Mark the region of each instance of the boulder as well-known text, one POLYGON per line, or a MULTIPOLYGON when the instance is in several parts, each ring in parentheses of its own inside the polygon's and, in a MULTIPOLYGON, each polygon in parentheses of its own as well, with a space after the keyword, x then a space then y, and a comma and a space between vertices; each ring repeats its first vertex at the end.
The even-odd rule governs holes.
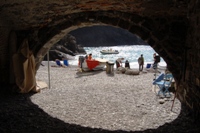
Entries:
POLYGON ((117 73, 125 73, 126 72, 126 68, 122 67, 118 67, 117 70, 118 71, 120 71, 117 73))
POLYGON ((127 69, 125 72, 125 74, 130 75, 139 75, 140 71, 139 73, 139 70, 137 70, 127 69))
MULTIPOLYGON (((77 44, 76 42, 76 38, 73 36, 68 34, 57 43, 53 46, 51 48, 49 52, 49 59, 50 61, 54 60, 53 61, 57 59, 62 60, 64 58, 69 60, 73 58, 71 57, 74 56, 78 54, 86 54, 86 52, 82 46, 77 44)), ((44 60, 47 60, 47 55, 45 55, 44 60)))

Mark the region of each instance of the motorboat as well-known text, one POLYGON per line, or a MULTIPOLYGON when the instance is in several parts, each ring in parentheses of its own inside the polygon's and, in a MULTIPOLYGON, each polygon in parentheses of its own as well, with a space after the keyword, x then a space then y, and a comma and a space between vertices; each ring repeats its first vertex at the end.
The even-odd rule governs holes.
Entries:
POLYGON ((108 60, 104 59, 92 59, 92 60, 81 58, 79 56, 79 63, 78 64, 80 68, 82 68, 83 71, 99 70, 104 70, 105 66, 106 66, 106 62, 108 62, 108 60))
POLYGON ((110 49, 111 50, 101 50, 100 52, 103 54, 119 54, 119 51, 118 50, 114 50, 110 49))

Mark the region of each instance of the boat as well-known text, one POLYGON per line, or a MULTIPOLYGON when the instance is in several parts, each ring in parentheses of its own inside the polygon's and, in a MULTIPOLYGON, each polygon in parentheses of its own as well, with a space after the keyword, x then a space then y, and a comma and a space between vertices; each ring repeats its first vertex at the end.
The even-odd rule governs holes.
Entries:
POLYGON ((111 50, 101 50, 100 52, 103 54, 119 54, 119 51, 118 50, 114 50, 110 49, 111 50))
POLYGON ((79 63, 78 64, 80 68, 82 68, 83 71, 87 71, 98 70, 104 70, 104 69, 106 65, 106 62, 109 60, 103 59, 94 59, 90 60, 82 58, 81 57, 81 61, 79 56, 79 58, 79 63))

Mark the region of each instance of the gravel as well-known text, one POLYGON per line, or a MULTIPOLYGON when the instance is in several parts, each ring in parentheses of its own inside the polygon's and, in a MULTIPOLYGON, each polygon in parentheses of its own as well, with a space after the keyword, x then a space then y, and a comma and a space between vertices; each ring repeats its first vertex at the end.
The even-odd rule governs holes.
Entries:
MULTIPOLYGON (((88 133, 92 132, 99 133, 114 132, 118 133, 137 132, 196 132, 200 131, 199 127, 188 114, 188 112, 180 102, 178 99, 175 99, 174 105, 172 111, 171 111, 174 95, 169 98, 161 98, 155 94, 155 90, 158 90, 152 84, 154 77, 154 73, 149 72, 145 73, 140 73, 140 75, 129 75, 121 74, 107 75, 105 71, 87 72, 82 73, 78 72, 78 68, 74 66, 64 68, 60 67, 50 67, 50 88, 43 89, 38 93, 3 95, 1 97, 1 106, 0 117, 1 119, 0 132, 46 132, 50 133, 61 132, 74 133, 72 132, 83 133, 88 133)), ((41 66, 37 73, 36 77, 38 81, 45 81, 48 85, 48 71, 47 66, 41 66)))

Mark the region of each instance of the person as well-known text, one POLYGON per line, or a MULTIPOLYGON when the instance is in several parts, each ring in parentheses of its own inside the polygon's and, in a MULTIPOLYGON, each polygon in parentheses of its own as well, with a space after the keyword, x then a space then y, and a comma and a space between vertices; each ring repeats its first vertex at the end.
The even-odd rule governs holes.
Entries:
POLYGON ((59 59, 56 59, 55 61, 57 65, 57 66, 62 67, 63 66, 59 59))
POLYGON ((153 55, 154 61, 153 65, 153 69, 156 69, 158 64, 160 61, 160 56, 155 53, 153 55))
POLYGON ((125 62, 125 68, 129 68, 130 69, 129 61, 127 59, 125 62))
POLYGON ((88 60, 92 60, 92 54, 90 53, 88 57, 88 60))
POLYGON ((154 59, 153 65, 153 69, 156 69, 157 67, 156 60, 155 56, 156 58, 156 53, 154 53, 153 56, 153 61, 154 59))
POLYGON ((124 60, 124 58, 118 58, 116 61, 116 68, 120 67, 121 66, 122 68, 122 60, 124 60))
POLYGON ((139 70, 139 71, 143 71, 144 59, 143 54, 140 54, 142 55, 138 58, 139 70))
POLYGON ((88 59, 88 55, 87 56, 86 54, 85 59, 88 59))
POLYGON ((153 57, 154 62, 155 62, 156 52, 155 54, 154 52, 153 57))

